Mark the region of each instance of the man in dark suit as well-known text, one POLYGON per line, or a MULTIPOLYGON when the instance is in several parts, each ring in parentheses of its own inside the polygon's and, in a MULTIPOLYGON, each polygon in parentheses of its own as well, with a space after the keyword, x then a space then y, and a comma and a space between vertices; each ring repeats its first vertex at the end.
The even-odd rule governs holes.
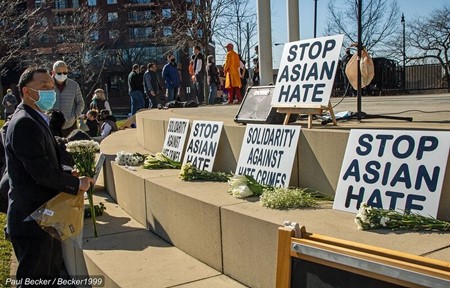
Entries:
MULTIPOLYGON (((19 264, 17 271, 17 279, 23 281, 21 287, 25 287, 25 279, 54 279, 59 277, 63 261, 62 254, 61 242, 44 232, 35 221, 23 221, 35 210, 61 192, 73 194, 84 193, 93 182, 93 178, 83 177, 77 177, 63 171, 60 160, 60 156, 57 144, 48 126, 48 118, 44 112, 51 109, 55 101, 54 82, 46 70, 33 68, 25 71, 21 76, 19 82, 19 89, 22 100, 8 126, 5 143, 6 159, 10 186, 7 219, 7 232, 11 239, 19 264)), ((54 285, 44 285, 49 288, 54 285)))

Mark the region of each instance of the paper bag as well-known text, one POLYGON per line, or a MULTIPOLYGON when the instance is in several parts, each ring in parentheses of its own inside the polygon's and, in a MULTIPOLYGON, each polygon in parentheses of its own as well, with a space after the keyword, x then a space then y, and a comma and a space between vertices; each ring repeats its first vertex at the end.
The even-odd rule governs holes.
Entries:
POLYGON ((77 196, 62 192, 44 204, 30 215, 40 226, 45 231, 57 239, 63 241, 69 238, 77 236, 81 231, 83 224, 84 202, 84 194, 79 192, 77 196))
MULTIPOLYGON (((361 71, 361 88, 368 86, 374 77, 374 65, 373 61, 369 55, 368 55, 367 51, 363 49, 361 52, 361 59, 360 63, 361 71)), ((345 69, 345 73, 350 83, 355 90, 357 90, 357 54, 354 54, 349 61, 345 69)))

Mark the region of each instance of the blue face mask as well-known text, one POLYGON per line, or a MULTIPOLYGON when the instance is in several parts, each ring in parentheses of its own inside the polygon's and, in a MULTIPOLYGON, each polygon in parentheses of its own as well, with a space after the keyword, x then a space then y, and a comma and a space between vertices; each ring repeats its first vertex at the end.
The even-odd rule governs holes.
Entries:
POLYGON ((27 87, 34 91, 38 92, 39 98, 39 100, 35 101, 36 106, 41 110, 43 111, 47 111, 53 108, 54 103, 55 105, 56 99, 56 92, 53 90, 36 90, 30 87, 27 87))

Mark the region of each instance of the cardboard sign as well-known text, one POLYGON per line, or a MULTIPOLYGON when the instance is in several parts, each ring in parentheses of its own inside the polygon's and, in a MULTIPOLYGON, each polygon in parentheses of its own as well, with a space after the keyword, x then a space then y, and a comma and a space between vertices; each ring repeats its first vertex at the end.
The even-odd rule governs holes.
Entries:
POLYGON ((171 159, 175 161, 179 161, 180 162, 182 158, 182 154, 187 134, 189 125, 189 120, 183 119, 174 118, 170 118, 164 142, 162 153, 171 159))
POLYGON ((271 105, 274 107, 281 107, 324 106, 328 105, 334 83, 334 79, 338 65, 339 57, 343 39, 343 35, 336 35, 334 36, 324 37, 293 42, 285 43, 271 105))
POLYGON ((259 183, 277 187, 288 187, 290 179, 301 127, 299 126, 273 125, 256 125, 248 124, 244 136, 237 168, 235 174, 242 175, 248 175, 254 177, 259 183))
POLYGON ((361 130, 351 130, 341 171, 333 207, 335 209, 356 213, 361 203, 366 202, 369 206, 400 211, 409 211, 423 215, 436 217, 442 188, 450 145, 450 132, 422 131, 361 130))
POLYGON ((223 125, 223 122, 207 121, 194 121, 192 127, 183 163, 189 162, 198 169, 212 172, 214 162, 216 155, 222 129, 223 125))

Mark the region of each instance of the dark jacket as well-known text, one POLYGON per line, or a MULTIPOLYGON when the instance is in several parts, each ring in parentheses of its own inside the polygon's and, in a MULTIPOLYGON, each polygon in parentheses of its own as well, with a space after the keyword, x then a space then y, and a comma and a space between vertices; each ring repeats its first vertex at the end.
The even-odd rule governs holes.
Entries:
POLYGON ((30 236, 41 233, 39 225, 34 221, 24 221, 29 215, 42 205, 61 192, 65 192, 76 195, 79 187, 79 179, 62 170, 59 148, 47 124, 39 113, 21 102, 9 124, 6 135, 5 147, 8 173, 10 178, 9 204, 7 220, 8 234, 18 236, 30 236))
POLYGON ((211 83, 215 83, 216 85, 220 85, 219 74, 219 73, 215 64, 213 63, 208 63, 206 67, 207 75, 207 81, 208 85, 211 85, 211 83))
POLYGON ((165 81, 166 87, 166 88, 171 89, 178 88, 180 84, 180 81, 177 67, 176 63, 168 63, 163 67, 162 74, 162 75, 165 81))

